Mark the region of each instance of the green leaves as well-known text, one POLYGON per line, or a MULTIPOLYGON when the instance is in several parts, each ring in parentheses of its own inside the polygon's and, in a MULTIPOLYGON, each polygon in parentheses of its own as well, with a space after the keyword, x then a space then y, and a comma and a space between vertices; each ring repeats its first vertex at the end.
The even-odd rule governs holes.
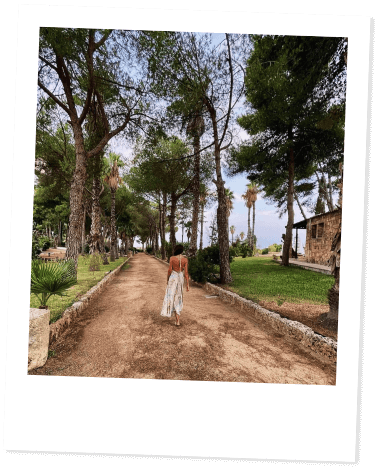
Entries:
POLYGON ((31 292, 37 296, 43 306, 45 306, 49 298, 53 295, 65 296, 65 291, 77 283, 77 279, 75 267, 75 263, 73 260, 65 261, 61 261, 46 263, 41 260, 32 260, 31 275, 31 292))

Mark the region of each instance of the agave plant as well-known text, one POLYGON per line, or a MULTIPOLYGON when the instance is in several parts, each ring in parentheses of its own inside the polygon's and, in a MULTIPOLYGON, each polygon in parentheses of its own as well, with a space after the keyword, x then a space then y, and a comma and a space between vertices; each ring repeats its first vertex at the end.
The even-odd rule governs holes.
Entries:
POLYGON ((46 263, 41 260, 32 260, 31 275, 31 293, 35 294, 41 303, 40 309, 47 307, 47 302, 50 297, 54 295, 58 295, 62 296, 67 295, 65 291, 77 283, 75 264, 74 260, 63 261, 59 261, 51 263, 46 263))

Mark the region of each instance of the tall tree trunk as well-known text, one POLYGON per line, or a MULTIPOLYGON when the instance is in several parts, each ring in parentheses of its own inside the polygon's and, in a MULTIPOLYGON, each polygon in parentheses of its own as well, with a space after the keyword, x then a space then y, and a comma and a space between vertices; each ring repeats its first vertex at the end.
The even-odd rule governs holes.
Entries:
POLYGON ((155 248, 154 255, 157 256, 157 254, 159 246, 159 229, 156 225, 155 238, 155 248))
POLYGON ((169 218, 170 230, 170 235, 171 253, 167 255, 169 256, 167 257, 174 255, 174 249, 176 244, 175 227, 175 214, 177 202, 177 199, 173 193, 171 195, 171 209, 169 218))
POLYGON ((116 227, 115 206, 115 191, 111 189, 111 233, 110 254, 110 261, 112 262, 116 260, 116 227))
POLYGON ((61 247, 62 247, 62 223, 63 222, 59 221, 58 230, 58 246, 61 247))
POLYGON ((194 138, 194 152, 195 156, 194 165, 194 173, 195 173, 192 192, 193 194, 192 223, 192 229, 189 250, 189 257, 195 257, 197 249, 198 223, 199 207, 200 173, 200 139, 197 134, 194 138))
POLYGON ((248 240, 248 246, 251 247, 251 231, 250 218, 250 214, 251 208, 252 207, 248 206, 248 238, 247 236, 248 240))
POLYGON ((166 260, 165 240, 165 235, 166 217, 166 213, 167 197, 166 193, 163 193, 163 201, 161 213, 161 256, 162 260, 166 260))
MULTIPOLYGON (((100 197, 101 187, 101 181, 97 171, 98 169, 95 170, 96 176, 93 178, 92 193, 91 224, 89 246, 90 254, 100 253, 102 257, 103 261, 103 265, 109 264, 105 250, 104 243, 104 237, 102 232, 101 221, 100 197)), ((100 158, 96 156, 96 160, 95 165, 98 166, 100 165, 100 158)))
POLYGON ((254 239, 255 221, 255 201, 253 201, 252 204, 252 222, 251 239, 251 248, 253 251, 254 243, 254 239))
MULTIPOLYGON (((282 265, 287 266, 289 265, 289 253, 292 247, 292 232, 294 221, 293 196, 294 198, 294 174, 295 170, 294 165, 294 151, 292 147, 289 152, 289 168, 288 183, 287 202, 288 222, 287 222, 285 238, 282 257, 282 265)), ((292 140, 293 136, 291 130, 289 133, 289 140, 292 140)))
POLYGON ((66 242, 66 259, 73 259, 75 263, 75 267, 77 270, 78 256, 80 250, 83 215, 83 194, 86 177, 86 167, 87 163, 82 130, 78 120, 73 118, 71 119, 75 143, 76 157, 76 165, 71 184, 70 193, 70 208, 69 225, 66 242))
POLYGON ((200 239, 199 250, 202 250, 203 248, 203 233, 204 215, 204 206, 202 203, 201 208, 201 224, 200 239))
POLYGON ((294 196, 304 219, 306 220, 307 218, 303 210, 302 206, 299 201, 298 196, 296 191, 294 191, 294 196))
POLYGON ((328 189, 329 201, 328 208, 329 206, 329 211, 333 211, 334 207, 333 206, 332 187, 331 175, 329 173, 328 175, 328 189))
POLYGON ((82 233, 82 240, 81 253, 84 254, 85 252, 86 236, 85 232, 86 218, 86 209, 87 208, 83 207, 83 216, 82 233))
POLYGON ((218 203, 217 214, 218 240, 220 256, 220 282, 223 284, 231 283, 232 279, 229 260, 229 238, 228 234, 229 232, 228 223, 227 206, 224 182, 222 178, 220 156, 220 148, 216 144, 215 149, 216 173, 217 178, 215 183, 217 187, 218 203))

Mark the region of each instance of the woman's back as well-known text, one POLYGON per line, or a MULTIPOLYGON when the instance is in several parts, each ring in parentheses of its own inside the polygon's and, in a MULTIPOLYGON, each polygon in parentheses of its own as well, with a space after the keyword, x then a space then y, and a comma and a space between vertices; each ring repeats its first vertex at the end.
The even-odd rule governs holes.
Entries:
POLYGON ((180 256, 174 256, 170 257, 170 267, 174 270, 178 272, 181 271, 183 271, 188 263, 188 259, 184 256, 182 255, 180 256))

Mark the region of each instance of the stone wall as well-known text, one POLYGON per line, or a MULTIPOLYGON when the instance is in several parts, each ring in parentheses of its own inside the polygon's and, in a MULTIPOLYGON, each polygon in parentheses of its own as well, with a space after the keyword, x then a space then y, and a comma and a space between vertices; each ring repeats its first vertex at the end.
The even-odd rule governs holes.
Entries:
MULTIPOLYGON (((249 319, 286 336, 297 342, 308 351, 316 356, 320 359, 324 359, 328 362, 336 363, 337 359, 337 342, 331 338, 325 337, 316 333, 310 328, 302 323, 285 318, 282 318, 279 314, 268 310, 255 303, 240 296, 235 293, 228 291, 210 283, 202 284, 192 281, 196 285, 217 296, 224 302, 235 306, 241 313, 241 314, 249 319)), ((167 266, 167 262, 155 257, 159 261, 167 266)))
POLYGON ((71 306, 65 310, 61 318, 53 324, 50 325, 49 342, 50 343, 58 339, 59 336, 68 328, 70 324, 89 304, 107 285, 120 271, 130 258, 130 257, 115 269, 104 276, 104 278, 100 281, 76 302, 71 306))
POLYGON ((339 224, 341 220, 341 210, 337 210, 324 214, 318 215, 308 220, 307 227, 305 249, 305 258, 308 263, 313 263, 327 266, 331 253, 331 247, 332 241, 339 227, 339 224))

